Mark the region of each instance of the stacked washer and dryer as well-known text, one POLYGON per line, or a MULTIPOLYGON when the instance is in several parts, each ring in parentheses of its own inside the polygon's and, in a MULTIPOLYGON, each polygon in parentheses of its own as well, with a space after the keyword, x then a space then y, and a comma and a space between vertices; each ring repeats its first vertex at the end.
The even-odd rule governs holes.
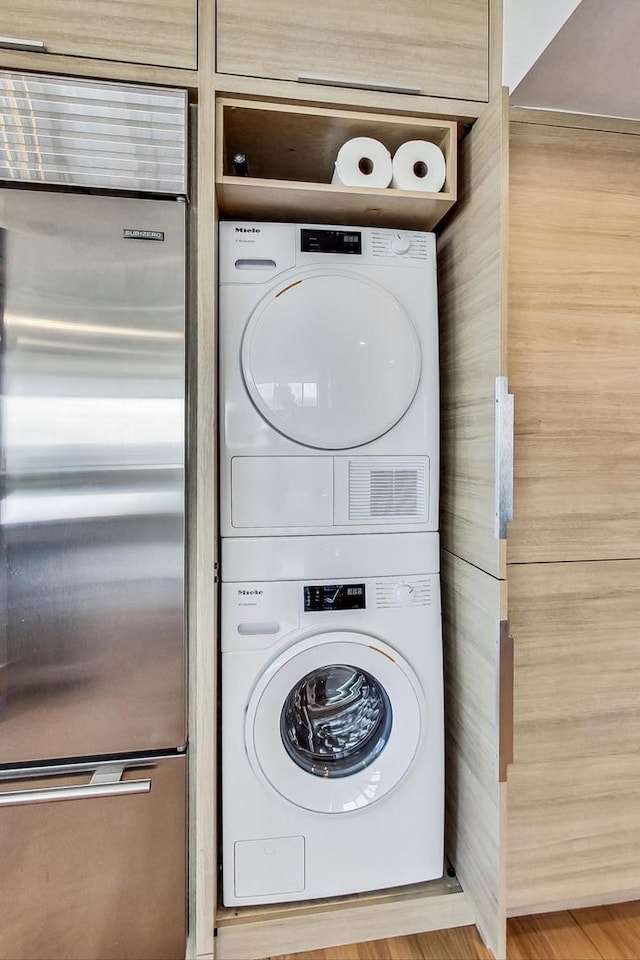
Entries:
POLYGON ((220 475, 222 551, 222 743, 223 899, 226 906, 300 900, 413 883, 440 877, 443 864, 443 698, 438 526, 439 422, 435 238, 432 234, 334 226, 224 222, 220 228, 220 475))

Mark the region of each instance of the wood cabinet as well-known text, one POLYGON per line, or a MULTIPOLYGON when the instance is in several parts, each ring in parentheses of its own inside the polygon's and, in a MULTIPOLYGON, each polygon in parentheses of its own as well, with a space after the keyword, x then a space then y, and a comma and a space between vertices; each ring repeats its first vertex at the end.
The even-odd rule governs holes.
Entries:
POLYGON ((505 281, 506 249, 505 226, 507 216, 506 169, 508 142, 507 102, 497 99, 475 125, 468 139, 462 142, 460 153, 460 196, 455 212, 437 239, 440 306, 441 439, 441 532, 443 548, 495 577, 505 579, 505 541, 496 536, 496 455, 495 443, 496 417, 496 380, 506 375, 506 314, 505 281))
POLYGON ((441 519, 443 624, 444 628, 447 751, 447 807, 446 848, 473 908, 477 927, 497 958, 505 955, 505 769, 510 756, 511 708, 508 615, 504 540, 496 536, 495 491, 500 482, 495 451, 496 383, 505 373, 505 318, 504 287, 506 195, 503 172, 506 168, 508 137, 506 99, 499 98, 486 109, 460 147, 461 198, 438 237, 441 380, 441 519))
POLYGON ((518 913, 560 904, 603 903, 636 895, 640 886, 640 734, 638 730, 640 595, 640 560, 575 563, 518 564, 509 569, 510 622, 516 638, 515 761, 509 773, 508 906, 518 913))
POLYGON ((483 101, 488 99, 488 47, 489 17, 487 0, 407 0, 401 5, 391 4, 386 0, 372 0, 368 3, 352 0, 330 0, 320 5, 297 0, 247 0, 240 4, 232 0, 217 0, 217 69, 219 73, 278 79, 307 81, 376 89, 388 89, 433 96, 483 101))
POLYGON ((637 410, 640 405, 640 329, 637 322, 640 297, 640 192, 637 173, 640 165, 640 136, 515 122, 511 128, 510 185, 509 325, 509 377, 516 396, 516 488, 515 519, 509 532, 508 557, 510 563, 640 558, 640 441, 637 410))
POLYGON ((46 70, 46 53, 164 66, 195 69, 197 64, 196 46, 197 0, 86 0, 12 0, 2 12, 0 48, 33 50, 44 54, 41 69, 46 70))
MULTIPOLYGON (((640 124, 621 133, 572 127, 570 117, 546 126, 537 119, 510 124, 509 174, 497 151, 501 130, 497 113, 489 107, 461 146, 459 202, 439 236, 442 409, 442 545, 456 557, 457 583, 467 585, 465 598, 451 578, 448 554, 443 562, 443 589, 449 669, 450 739, 456 724, 455 652, 462 644, 465 664, 479 655, 476 671, 488 670, 490 652, 502 660, 495 679, 504 681, 509 662, 482 627, 486 600, 495 593, 509 597, 500 618, 508 618, 515 645, 514 674, 513 755, 505 790, 493 798, 493 829, 483 843, 484 887, 504 896, 476 920, 488 941, 486 916, 499 917, 500 907, 518 913, 626 899, 640 891, 640 830, 638 823, 640 731, 638 721, 640 605, 637 588, 640 571, 640 511, 637 410, 640 399, 640 329, 636 317, 640 291, 640 192, 636 175, 640 158, 640 124), (514 514, 506 542, 494 538, 495 478, 490 465, 501 458, 491 383, 506 374, 515 399, 514 514)), ((503 738, 469 739, 461 757, 477 757, 493 749, 504 763, 503 738)), ((447 790, 450 797, 461 777, 460 754, 455 753, 447 790)), ((458 868, 465 891, 475 889, 468 858, 458 868)), ((477 776, 477 809, 489 810, 477 776)), ((508 722, 507 696, 496 705, 508 722)), ((460 852, 449 847, 456 867, 460 852)))
MULTIPOLYGON (((503 101, 478 106, 479 119, 459 145, 461 178, 457 204, 452 182, 434 203, 452 208, 438 226, 442 402, 442 580, 447 676, 447 851, 460 880, 312 905, 284 905, 246 912, 218 910, 218 960, 327 946, 357 935, 359 939, 475 922, 498 957, 503 953, 506 910, 517 911, 621 898, 640 890, 640 833, 637 822, 640 740, 637 719, 640 546, 639 448, 635 413, 640 397, 640 330, 634 317, 640 297, 640 194, 637 187, 640 136, 535 123, 508 123, 503 101), (497 443, 495 382, 507 375, 516 400, 515 516, 506 541, 496 534, 497 443), (508 620, 515 639, 515 717, 510 710, 508 620), (514 757, 505 782, 512 733, 514 757)), ((201 533, 190 543, 198 579, 198 705, 190 721, 204 772, 192 786, 209 837, 214 831, 212 637, 215 631, 213 561, 215 342, 214 314, 214 77, 202 78, 200 117, 198 271, 198 466, 191 474, 201 533)), ((327 162, 355 116, 348 89, 340 110, 277 102, 265 106, 259 83, 243 118, 220 123, 231 149, 237 134, 251 133, 256 152, 276 114, 277 139, 288 155, 287 187, 268 169, 274 150, 260 152, 254 185, 232 181, 222 138, 215 143, 220 209, 251 217, 254 201, 236 199, 254 190, 265 216, 292 204, 288 219, 313 219, 293 148, 296 138, 313 157, 328 218, 354 223, 373 197, 343 194, 342 206, 329 206, 327 162)), ((85 11, 76 15, 70 0, 16 5, 3 21, 3 32, 44 41, 48 49, 61 54, 188 67, 195 65, 195 12, 191 0, 104 4, 97 39, 85 11)), ((198 867, 208 881, 196 893, 199 953, 211 954, 215 845, 197 844, 198 867)), ((372 92, 370 108, 356 116, 372 135, 384 128, 398 137, 416 136, 429 126, 422 117, 385 113, 372 92)), ((403 198, 383 192, 384 216, 393 219, 403 198)), ((419 198, 405 197, 415 217, 419 198)), ((420 91, 453 95, 445 86, 420 91)), ((223 16, 219 52, 226 45, 223 16)), ((273 75, 284 76, 275 57, 273 75)), ((427 227, 409 219, 401 226, 427 227)))
MULTIPOLYGON (((505 767, 510 751, 511 699, 509 695, 508 633, 505 629, 507 594, 503 565, 504 543, 495 537, 494 506, 496 463, 494 447, 495 380, 503 376, 503 284, 505 198, 503 176, 508 138, 504 100, 491 103, 459 146, 465 185, 459 207, 453 206, 440 237, 442 257, 443 451, 447 458, 442 480, 448 491, 448 516, 441 575, 445 640, 447 755, 445 844, 457 878, 326 901, 216 909, 216 960, 236 960, 292 953, 363 939, 398 936, 402 933, 475 923, 497 958, 505 955, 505 767), (476 482, 481 492, 477 498, 471 489, 476 482), (465 492, 465 471, 471 479, 465 492), (464 535, 457 537, 458 523, 464 535)), ((315 129, 314 163, 322 162, 324 137, 331 139, 342 121, 353 122, 353 115, 324 111, 321 118, 310 111, 308 126, 315 129)), ((229 119, 218 126, 232 140, 237 130, 258 137, 264 104, 253 100, 254 124, 229 119)), ((276 116, 277 142, 294 148, 298 106, 276 116)), ((395 136, 405 135, 409 117, 379 117, 379 128, 400 126, 395 136)), ((224 145, 218 142, 218 187, 226 188, 224 145)), ((310 211, 299 194, 294 215, 284 216, 304 223, 310 211)), ((273 160, 268 150, 255 161, 269 174, 273 160)), ((230 200, 219 190, 223 213, 230 200)), ((388 191, 388 210, 393 211, 393 192, 388 191)), ((300 142, 308 144, 313 133, 305 132, 300 142)), ((371 201, 363 190, 362 209, 371 201)), ((290 176, 299 160, 292 156, 290 176)), ((234 109, 227 101, 220 108, 234 109)))
POLYGON ((640 400, 640 328, 637 317, 640 294, 640 194, 637 172, 640 161, 640 124, 622 133, 573 127, 567 117, 560 124, 512 122, 510 142, 509 289, 508 363, 511 388, 515 395, 515 518, 508 537, 509 614, 515 641, 514 762, 508 777, 507 907, 515 913, 636 898, 640 889, 640 827, 638 822, 640 734, 638 719, 640 605, 638 586, 640 575, 640 440, 637 411, 640 400))
MULTIPOLYGON (((448 396, 444 406, 451 487, 447 525, 455 539, 448 541, 442 577, 448 649, 447 663, 448 731, 447 844, 459 878, 321 904, 278 905, 251 912, 218 910, 216 920, 215 655, 216 626, 215 549, 215 327, 215 219, 212 118, 216 78, 200 59, 197 184, 197 249, 191 265, 197 273, 197 318, 192 325, 191 379, 197 383, 191 412, 195 439, 190 455, 190 649, 192 694, 190 698, 191 827, 190 956, 243 957, 321 946, 348 940, 475 923, 499 958, 504 952, 504 839, 503 718, 509 716, 508 699, 500 698, 506 590, 502 566, 505 545, 495 537, 493 507, 495 480, 494 437, 495 377, 502 375, 504 171, 506 135, 502 102, 483 108, 488 96, 488 0, 409 0, 404 16, 381 0, 367 6, 368 30, 357 29, 358 9, 333 2, 323 10, 263 1, 262 20, 251 2, 238 13, 223 1, 219 11, 218 72, 293 79, 314 73, 355 86, 409 87, 422 94, 479 101, 477 114, 466 107, 463 116, 481 116, 461 146, 465 182, 462 201, 442 233, 445 295, 451 323, 447 335, 448 396), (292 49, 300 64, 284 64, 287 49, 292 49)), ((3 19, 2 33, 16 39, 41 41, 63 70, 67 56, 186 68, 195 67, 195 0, 101 0, 99 6, 74 0, 17 0, 3 19)), ((387 127, 405 124, 401 135, 420 133, 421 118, 389 114, 387 127)), ((366 109, 382 114, 392 97, 372 94, 366 109)), ((212 49, 212 35, 201 41, 200 52, 212 49)), ((347 89, 341 107, 355 107, 347 89)), ((38 64, 29 68, 47 70, 47 53, 38 64)), ((444 203, 456 199, 447 187, 444 203)))

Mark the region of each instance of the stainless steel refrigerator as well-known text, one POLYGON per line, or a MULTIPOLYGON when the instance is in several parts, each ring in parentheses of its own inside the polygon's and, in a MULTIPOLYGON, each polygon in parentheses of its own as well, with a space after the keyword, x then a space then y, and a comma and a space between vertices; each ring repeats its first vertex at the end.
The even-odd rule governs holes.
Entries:
POLYGON ((185 749, 184 500, 185 406, 185 204, 178 199, 132 199, 15 188, 0 189, 0 521, 0 901, 0 958, 178 958, 185 955, 185 749))

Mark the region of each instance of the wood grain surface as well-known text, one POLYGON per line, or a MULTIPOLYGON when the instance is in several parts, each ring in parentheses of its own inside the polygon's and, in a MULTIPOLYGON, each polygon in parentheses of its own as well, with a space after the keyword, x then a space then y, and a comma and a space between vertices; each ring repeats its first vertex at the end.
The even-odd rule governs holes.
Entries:
MULTIPOLYGON (((202 87, 196 123, 191 128, 193 150, 190 265, 189 393, 189 459, 187 500, 189 592, 188 596, 189 692, 189 934, 187 958, 214 953, 214 911, 217 900, 218 854, 217 821, 218 782, 217 777, 217 671, 218 589, 214 576, 218 555, 217 520, 216 370, 217 318, 217 215, 214 184, 215 94, 211 86, 202 87)), ((201 69, 210 76, 214 67, 214 22, 215 0, 199 0, 203 25, 199 32, 199 57, 201 69)))
POLYGON ((454 122, 399 115, 392 116, 308 106, 222 98, 217 104, 217 145, 216 176, 218 201, 221 217, 380 226, 430 231, 454 204, 456 197, 457 163, 457 127, 454 122), (423 139, 432 142, 442 149, 446 162, 447 176, 441 192, 433 193, 386 188, 350 187, 331 183, 338 151, 347 140, 361 136, 372 137, 382 142, 392 155, 407 140, 423 139), (233 177, 232 158, 237 152, 247 155, 249 177, 233 177))
POLYGON ((581 756, 606 756, 640 751, 639 709, 640 663, 638 656, 638 635, 640 628, 640 561, 611 561, 603 562, 515 565, 509 569, 509 610, 512 630, 516 639, 515 662, 515 764, 563 762, 581 756))
MULTIPOLYGON (((2 35, 10 37, 43 41, 48 53, 192 69, 197 67, 196 34, 197 13, 195 0, 126 0, 100 0, 98 15, 94 5, 83 0, 12 0, 2 9, 2 35)), ((42 54, 38 69, 47 70, 47 54, 42 54)))
POLYGON ((250 178, 331 184, 337 153, 344 143, 354 137, 371 137, 381 141, 392 155, 407 140, 427 140, 442 148, 447 164, 447 175, 442 192, 455 195, 457 138, 457 125, 453 121, 402 114, 387 114, 296 104, 243 99, 219 98, 217 106, 217 144, 219 153, 216 174, 217 178, 233 173, 232 158, 238 152, 247 153, 250 178))
POLYGON ((560 904, 571 900, 609 898, 640 886, 640 730, 638 634, 640 621, 640 560, 575 563, 518 564, 509 566, 509 614, 515 641, 515 762, 508 772, 509 818, 508 843, 508 907, 522 909, 538 904, 560 904))
POLYGON ((492 955, 484 946, 475 928, 465 927, 444 931, 436 931, 426 934, 373 941, 314 951, 302 954, 283 956, 278 960, 463 960, 491 960, 492 955))
MULTIPOLYGON (((640 903, 633 902, 602 907, 515 918, 508 921, 507 960, 637 960, 640 956, 640 903)), ((474 928, 469 927, 383 941, 375 941, 281 957, 276 960, 489 960, 491 954, 487 951, 474 928)))
POLYGON ((601 960, 601 955, 591 940, 571 914, 564 913, 546 914, 510 919, 508 927, 508 960, 576 960, 601 960))
POLYGON ((270 954, 313 948, 327 948, 368 938, 396 937, 400 935, 472 924, 473 918, 471 908, 457 881, 445 875, 442 879, 391 890, 382 890, 326 900, 283 904, 261 905, 243 908, 219 908, 217 915, 216 960, 249 960, 270 954))
POLYGON ((507 121, 505 100, 499 99, 489 107, 460 146, 458 205, 438 239, 441 384, 441 538, 443 548, 496 577, 506 577, 504 542, 495 537, 495 379, 506 374, 506 304, 505 289, 507 121))
POLYGON ((639 558, 640 554, 640 436, 636 419, 640 400, 640 327, 637 308, 640 301, 640 136, 515 122, 511 125, 510 180, 509 327, 508 365, 511 388, 515 395, 515 509, 508 540, 508 562, 639 558))
POLYGON ((483 101, 488 97, 488 0, 457 0, 453 15, 450 0, 406 0, 402 6, 391 5, 385 0, 372 0, 365 7, 333 0, 317 5, 300 4, 292 0, 246 0, 242 5, 229 0, 218 0, 218 72, 297 81, 300 72, 351 80, 353 86, 371 81, 417 88, 424 94, 483 101))
POLYGON ((248 179, 237 177, 226 177, 216 185, 221 219, 262 220, 280 222, 337 223, 356 226, 374 226, 412 230, 429 231, 436 225, 454 204, 455 200, 451 195, 442 193, 426 196, 417 192, 382 189, 347 187, 328 184, 294 183, 283 181, 248 179))
POLYGON ((573 914, 586 934, 597 949, 603 958, 616 958, 616 960, 636 960, 640 955, 640 904, 636 902, 594 907, 573 914))
POLYGON ((446 797, 445 841, 448 854, 472 907, 474 918, 490 948, 500 957, 504 951, 504 856, 505 805, 504 786, 499 783, 499 717, 498 713, 500 621, 506 617, 506 583, 496 579, 448 553, 443 553, 441 570, 445 661, 446 797))

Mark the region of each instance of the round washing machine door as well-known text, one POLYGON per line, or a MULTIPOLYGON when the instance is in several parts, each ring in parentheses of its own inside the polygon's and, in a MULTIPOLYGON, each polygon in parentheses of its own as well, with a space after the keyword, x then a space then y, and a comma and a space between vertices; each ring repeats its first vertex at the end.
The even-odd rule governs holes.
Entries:
POLYGON ((400 420, 411 404, 419 384, 421 369, 420 345, 410 316, 390 292, 364 277, 343 273, 305 275, 283 287, 275 287, 257 306, 247 323, 242 346, 242 367, 245 384, 254 405, 272 427, 295 442, 318 449, 345 449, 360 446, 382 436, 400 420))
POLYGON ((425 725, 426 705, 421 686, 409 664, 385 643, 366 635, 353 632, 335 632, 304 639, 280 655, 263 674, 253 691, 246 714, 245 741, 252 769, 285 799, 305 809, 325 813, 343 813, 360 809, 378 800, 395 787, 411 767, 425 725))

